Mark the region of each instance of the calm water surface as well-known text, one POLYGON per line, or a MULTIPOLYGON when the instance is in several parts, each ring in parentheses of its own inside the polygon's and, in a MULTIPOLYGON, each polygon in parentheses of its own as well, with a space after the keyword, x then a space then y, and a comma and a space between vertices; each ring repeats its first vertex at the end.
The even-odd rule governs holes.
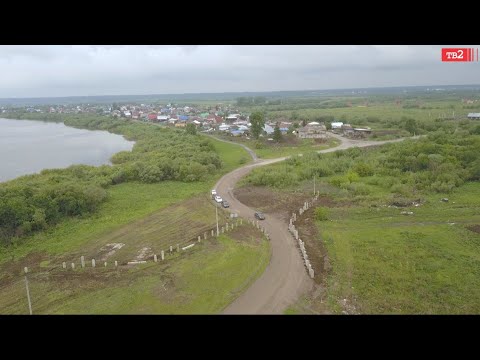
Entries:
POLYGON ((56 123, 37 121, 4 119, 0 118, 0 182, 12 179, 18 176, 35 173, 47 168, 64 168, 74 164, 98 165, 109 164, 112 155, 120 151, 130 151, 135 142, 125 140, 122 136, 103 131, 93 131, 68 127, 61 123, 56 123))

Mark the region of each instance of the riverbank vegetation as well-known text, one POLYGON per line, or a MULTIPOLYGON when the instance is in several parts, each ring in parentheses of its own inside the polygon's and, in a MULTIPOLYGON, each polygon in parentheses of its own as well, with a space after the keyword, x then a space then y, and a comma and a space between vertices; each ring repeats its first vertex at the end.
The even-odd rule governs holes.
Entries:
MULTIPOLYGON (((131 152, 119 152, 112 157, 113 166, 103 166, 97 167, 82 165, 77 165, 64 169, 43 170, 40 174, 28 175, 0 184, 0 243, 5 244, 12 244, 22 237, 45 229, 69 217, 82 216, 95 212, 99 205, 108 198, 108 188, 118 184, 132 182, 149 184, 170 181, 183 183, 202 182, 212 180, 222 172, 232 167, 222 159, 215 141, 198 135, 192 135, 182 130, 163 128, 149 124, 134 123, 123 119, 114 119, 96 116, 77 115, 61 116, 54 114, 28 114, 29 119, 56 121, 64 120, 66 125, 94 130, 106 130, 110 132, 123 135, 128 139, 136 142, 131 152)), ((244 151, 234 148, 244 157, 244 151)), ((240 160, 236 159, 236 166, 240 165, 240 160)))

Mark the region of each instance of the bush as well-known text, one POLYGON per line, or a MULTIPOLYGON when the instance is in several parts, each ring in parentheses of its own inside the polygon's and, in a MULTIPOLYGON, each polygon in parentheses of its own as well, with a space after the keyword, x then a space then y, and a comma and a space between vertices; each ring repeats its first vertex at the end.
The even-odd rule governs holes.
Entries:
POLYGON ((328 220, 329 215, 329 211, 327 208, 323 207, 317 207, 315 210, 315 219, 318 221, 324 221, 328 220))

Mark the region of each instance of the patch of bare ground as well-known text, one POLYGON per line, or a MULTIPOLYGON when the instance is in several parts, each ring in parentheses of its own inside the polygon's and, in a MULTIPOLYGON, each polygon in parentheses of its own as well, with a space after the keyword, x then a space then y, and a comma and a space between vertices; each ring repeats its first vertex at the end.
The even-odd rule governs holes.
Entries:
POLYGON ((234 195, 239 201, 248 206, 272 215, 281 219, 288 223, 292 213, 302 207, 305 201, 310 200, 312 196, 301 192, 285 192, 272 190, 266 187, 254 186, 245 186, 234 190, 234 195))
POLYGON ((248 242, 257 244, 261 242, 263 235, 259 230, 252 226, 248 224, 244 224, 234 228, 233 230, 229 231, 228 236, 232 239, 238 242, 248 242))
POLYGON ((476 224, 478 225, 472 225, 467 227, 467 229, 471 231, 476 233, 480 233, 480 225, 476 224))

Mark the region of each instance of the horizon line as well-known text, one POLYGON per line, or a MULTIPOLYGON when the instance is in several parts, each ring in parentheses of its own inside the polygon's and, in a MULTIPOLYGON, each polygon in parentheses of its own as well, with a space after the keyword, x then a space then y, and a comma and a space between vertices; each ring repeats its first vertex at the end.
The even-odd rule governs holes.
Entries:
POLYGON ((440 84, 432 84, 428 85, 407 85, 385 86, 362 87, 340 88, 316 89, 288 90, 273 90, 251 91, 238 91, 216 92, 206 92, 166 93, 157 93, 135 94, 115 94, 93 95, 81 95, 59 96, 49 96, 27 97, 0 97, 0 100, 10 100, 33 99, 48 99, 52 98, 59 99, 89 97, 104 97, 127 96, 164 96, 187 95, 218 95, 257 93, 270 93, 293 92, 303 92, 310 91, 314 92, 319 91, 330 91, 353 90, 381 89, 394 88, 407 88, 430 87, 455 87, 460 86, 464 87, 469 86, 480 86, 480 84, 456 84, 452 85, 440 84))

